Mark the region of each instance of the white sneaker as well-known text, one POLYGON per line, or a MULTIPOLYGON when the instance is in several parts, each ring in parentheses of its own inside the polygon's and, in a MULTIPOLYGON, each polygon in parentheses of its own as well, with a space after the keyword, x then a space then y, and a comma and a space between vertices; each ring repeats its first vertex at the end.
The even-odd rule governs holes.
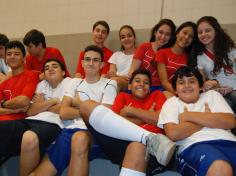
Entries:
POLYGON ((175 151, 176 145, 176 144, 167 137, 165 135, 159 134, 155 134, 151 133, 146 137, 147 145, 146 143, 147 148, 147 152, 152 155, 156 157, 157 161, 162 165, 165 166, 168 164, 172 157, 175 151))

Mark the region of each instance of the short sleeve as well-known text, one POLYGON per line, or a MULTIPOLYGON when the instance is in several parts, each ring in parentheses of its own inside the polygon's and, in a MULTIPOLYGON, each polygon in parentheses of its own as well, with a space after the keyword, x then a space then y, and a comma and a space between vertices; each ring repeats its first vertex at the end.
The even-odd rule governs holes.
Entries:
POLYGON ((104 104, 108 104, 112 105, 114 102, 115 98, 117 95, 117 85, 116 81, 112 80, 109 80, 109 81, 106 85, 104 89, 102 100, 101 102, 104 104))

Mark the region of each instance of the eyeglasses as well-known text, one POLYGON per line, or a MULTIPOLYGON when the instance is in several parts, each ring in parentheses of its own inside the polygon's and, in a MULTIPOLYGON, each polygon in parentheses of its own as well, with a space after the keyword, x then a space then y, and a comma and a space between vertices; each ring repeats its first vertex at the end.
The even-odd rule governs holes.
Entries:
POLYGON ((84 60, 84 62, 89 63, 92 61, 93 63, 97 63, 101 62, 101 59, 99 58, 95 58, 85 57, 84 60))

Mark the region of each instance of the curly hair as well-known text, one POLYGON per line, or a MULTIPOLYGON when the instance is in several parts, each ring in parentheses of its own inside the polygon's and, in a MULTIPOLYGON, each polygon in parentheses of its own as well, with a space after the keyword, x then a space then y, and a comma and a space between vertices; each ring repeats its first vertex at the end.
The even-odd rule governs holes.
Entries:
MULTIPOLYGON (((215 31, 215 35, 213 47, 215 57, 214 60, 214 67, 212 71, 213 76, 214 75, 217 75, 219 72, 221 68, 225 68, 225 66, 228 68, 232 69, 233 65, 232 59, 231 61, 228 56, 228 51, 229 53, 231 49, 235 47, 235 43, 234 42, 228 34, 224 31, 219 23, 215 17, 209 16, 202 16, 197 22, 197 28, 203 22, 205 22, 212 26, 215 31)), ((199 54, 202 54, 206 49, 202 43, 200 49, 199 54)), ((227 74, 225 69, 225 74, 227 74)))

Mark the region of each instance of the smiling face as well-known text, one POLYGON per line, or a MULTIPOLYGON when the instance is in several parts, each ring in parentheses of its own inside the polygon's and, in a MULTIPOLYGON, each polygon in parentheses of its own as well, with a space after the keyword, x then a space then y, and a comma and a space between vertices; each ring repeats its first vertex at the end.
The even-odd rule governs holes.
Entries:
POLYGON ((198 101, 200 92, 201 89, 200 89, 198 81, 196 77, 194 76, 192 76, 188 77, 184 76, 181 78, 177 78, 176 87, 176 93, 180 99, 186 103, 196 103, 194 102, 198 101))
POLYGON ((108 35, 108 32, 106 27, 100 24, 98 25, 94 28, 94 29, 92 33, 93 40, 96 45, 101 46, 99 45, 103 46, 106 39, 108 35))
POLYGON ((166 24, 164 24, 160 26, 155 33, 156 42, 158 47, 159 48, 163 46, 168 43, 171 37, 172 31, 170 26, 166 24))
POLYGON ((49 80, 49 84, 51 81, 56 82, 54 81, 58 82, 62 82, 60 81, 63 80, 65 75, 65 71, 63 71, 60 65, 55 61, 50 61, 46 63, 44 67, 44 70, 45 78, 48 82, 49 80))
POLYGON ((128 87, 131 91, 133 96, 137 99, 143 99, 148 96, 148 95, 150 91, 150 81, 148 76, 144 74, 136 74, 133 79, 131 83, 128 87))
POLYGON ((191 26, 187 26, 183 28, 176 34, 176 40, 175 44, 179 46, 179 47, 184 49, 188 47, 191 43, 193 41, 194 33, 193 28, 191 26))
POLYGON ((20 68, 23 68, 24 66, 24 57, 22 51, 18 48, 14 47, 16 48, 12 48, 6 49, 6 62, 9 66, 13 70, 20 68))
POLYGON ((122 29, 119 33, 120 40, 122 47, 123 45, 124 50, 127 50, 135 48, 135 37, 133 31, 129 28, 126 27, 122 29))
POLYGON ((202 22, 198 25, 198 30, 197 28, 198 33, 198 37, 201 43, 207 47, 212 48, 209 46, 213 46, 216 33, 215 34, 215 29, 208 23, 204 21, 202 22))

